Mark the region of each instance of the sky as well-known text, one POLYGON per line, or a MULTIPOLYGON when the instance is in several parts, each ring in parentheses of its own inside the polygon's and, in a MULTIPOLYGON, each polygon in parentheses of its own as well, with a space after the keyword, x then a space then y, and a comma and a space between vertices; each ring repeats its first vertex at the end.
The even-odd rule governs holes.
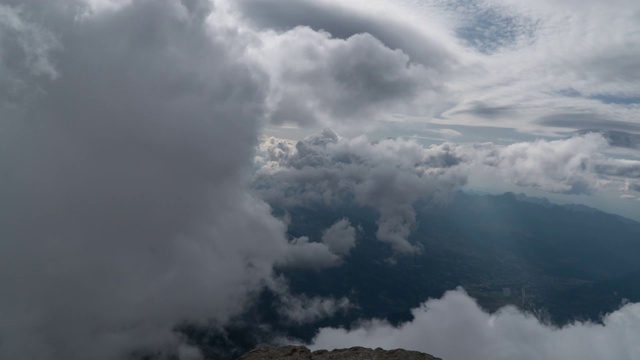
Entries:
MULTIPOLYGON (((530 4, 523 1, 395 1, 351 2, 347 5, 330 1, 300 1, 279 12, 278 0, 258 1, 247 0, 238 2, 251 22, 265 31, 272 29, 282 32, 276 46, 287 47, 286 59, 276 59, 277 68, 290 61, 285 73, 278 69, 279 93, 275 113, 283 124, 268 126, 264 132, 270 136, 299 139, 309 134, 309 118, 314 119, 315 127, 326 126, 347 137, 367 136, 371 140, 393 137, 413 140, 425 146, 449 142, 457 144, 490 143, 498 148, 520 143, 523 148, 540 141, 560 141, 588 133, 600 133, 608 142, 584 156, 589 159, 602 155, 613 159, 630 160, 629 165, 635 168, 639 159, 639 89, 635 76, 640 73, 638 62, 638 8, 633 2, 599 2, 541 1, 530 4), (317 53, 308 52, 292 42, 310 34, 310 30, 324 32, 329 38, 317 53), (376 57, 363 50, 358 51, 366 60, 350 53, 345 47, 362 49, 369 36, 374 37, 380 47, 376 57), (326 67, 339 60, 352 69, 348 75, 326 67), (319 61, 323 68, 309 67, 309 61, 319 61), (291 109, 289 95, 296 98, 296 109, 291 109), (287 87, 295 88, 295 94, 287 94, 287 87)), ((551 198, 559 203, 582 203, 638 219, 640 211, 636 189, 637 169, 620 178, 600 172, 595 165, 589 171, 598 184, 585 191, 554 189, 535 183, 525 186, 509 177, 493 178, 476 169, 469 177, 467 187, 488 192, 514 191, 551 198)), ((513 161, 533 170, 527 163, 533 155, 524 153, 513 161)), ((572 173, 564 158, 556 166, 572 173)))
MULTIPOLYGON (((443 202, 452 191, 522 192, 564 203, 583 203, 640 220, 640 7, 638 1, 399 0, 395 1, 279 0, 0 0, 0 359, 118 359, 141 349, 190 360, 202 356, 172 329, 185 321, 223 327, 264 286, 272 288, 291 307, 282 310, 294 321, 303 322, 350 308, 347 299, 295 297, 274 273, 274 266, 324 268, 339 265, 354 245, 355 226, 344 218, 325 230, 321 243, 287 236, 287 218, 273 216, 270 204, 332 203, 350 199, 379 211, 377 238, 402 255, 419 251, 407 240, 416 219, 412 204, 420 198, 443 202)), ((638 325, 637 310, 628 306, 615 315, 638 325)), ((515 314, 509 321, 512 326, 527 326, 532 320, 515 314)), ((619 359, 633 358, 636 350, 627 348, 619 359)), ((329 331, 317 341, 329 346, 329 331)), ((463 292, 439 300, 461 297, 472 302, 463 292)))

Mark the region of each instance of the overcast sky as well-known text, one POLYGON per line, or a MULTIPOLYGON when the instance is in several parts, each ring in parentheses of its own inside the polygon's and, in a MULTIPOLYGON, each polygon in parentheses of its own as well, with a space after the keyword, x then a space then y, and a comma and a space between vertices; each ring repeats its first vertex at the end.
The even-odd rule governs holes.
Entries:
POLYGON ((632 0, 533 1, 501 0, 348 1, 328 0, 0 0, 0 359, 115 359, 142 349, 191 360, 199 354, 171 329, 184 320, 222 327, 262 286, 271 286, 292 308, 289 318, 299 322, 350 307, 346 299, 292 297, 273 274, 274 266, 322 268, 339 265, 355 245, 356 230, 346 218, 323 230, 323 242, 287 238, 287 218, 274 218, 268 203, 297 204, 312 200, 331 203, 344 193, 379 212, 377 239, 406 255, 420 250, 406 240, 415 221, 413 201, 425 197, 438 202, 457 189, 525 192, 565 202, 585 203, 640 220, 640 19, 640 2, 632 0))

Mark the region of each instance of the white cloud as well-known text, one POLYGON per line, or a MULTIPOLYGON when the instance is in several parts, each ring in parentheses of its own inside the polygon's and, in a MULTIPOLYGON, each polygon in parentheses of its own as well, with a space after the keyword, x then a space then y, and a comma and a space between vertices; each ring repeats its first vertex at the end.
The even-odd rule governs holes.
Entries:
POLYGON ((589 177, 591 171, 589 167, 592 159, 601 150, 606 147, 606 140, 599 134, 590 134, 583 137, 576 137, 564 140, 550 141, 539 140, 534 142, 515 143, 507 146, 498 146, 491 144, 479 144, 468 149, 469 155, 475 157, 475 161, 498 171, 500 176, 505 180, 520 186, 529 187, 535 187, 552 192, 577 193, 588 192, 594 185, 589 177))
POLYGON ((425 352, 449 360, 461 360, 474 359, 485 360, 518 359, 527 360, 532 359, 595 360, 604 358, 618 360, 630 360, 640 358, 640 344, 636 341, 640 330, 640 304, 628 304, 603 318, 603 325, 578 322, 559 328, 544 324, 530 314, 525 314, 513 307, 506 307, 493 314, 486 313, 462 289, 448 292, 440 299, 430 300, 412 311, 414 319, 397 327, 380 320, 367 321, 350 329, 322 328, 313 341, 311 349, 331 349, 355 346, 378 347, 389 349, 400 348, 425 352))
POLYGON ((260 147, 260 153, 257 159, 259 168, 254 179, 255 190, 268 202, 288 206, 318 202, 328 204, 337 204, 351 198, 360 205, 373 207, 379 211, 377 238, 387 243, 398 253, 411 253, 420 250, 407 240, 415 221, 415 213, 412 205, 418 198, 431 198, 436 201, 445 199, 450 191, 465 182, 465 177, 457 171, 456 166, 461 161, 448 145, 425 148, 412 141, 397 139, 387 139, 372 143, 364 137, 351 139, 339 138, 332 130, 326 130, 321 133, 306 138, 294 144, 283 140, 266 139, 260 147))
POLYGON ((453 147, 458 155, 465 158, 465 166, 470 167, 466 170, 469 176, 490 176, 496 181, 501 181, 523 187, 531 187, 550 192, 572 194, 588 194, 599 191, 610 191, 622 189, 627 181, 639 177, 640 161, 619 159, 607 156, 604 152, 608 147, 606 139, 600 133, 590 133, 585 135, 552 141, 539 140, 531 142, 523 142, 506 145, 498 145, 491 143, 458 145, 453 147))
POLYGON ((305 26, 317 31, 328 32, 333 38, 345 40, 357 34, 370 34, 390 49, 398 49, 405 53, 417 64, 445 73, 459 72, 463 66, 473 62, 473 54, 465 49, 458 41, 443 17, 429 16, 425 19, 424 14, 417 14, 414 9, 396 5, 392 1, 358 0, 347 2, 335 0, 301 0, 294 3, 284 0, 239 0, 234 2, 249 25, 260 30, 273 30, 284 32, 299 26, 305 26))
POLYGON ((348 219, 344 218, 339 220, 330 227, 325 230, 322 235, 322 242, 327 245, 331 252, 340 255, 347 255, 355 245, 356 241, 356 230, 351 224, 348 219))

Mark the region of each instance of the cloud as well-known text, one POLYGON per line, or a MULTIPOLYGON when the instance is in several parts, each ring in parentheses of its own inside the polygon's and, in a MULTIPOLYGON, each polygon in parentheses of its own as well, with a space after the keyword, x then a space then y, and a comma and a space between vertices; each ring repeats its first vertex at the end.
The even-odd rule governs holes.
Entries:
POLYGON ((579 195, 591 194, 600 191, 610 191, 617 187, 622 189, 625 182, 640 177, 640 161, 627 159, 618 159, 605 154, 610 147, 610 140, 597 131, 555 141, 539 140, 528 142, 518 142, 507 145, 489 143, 449 144, 452 155, 460 159, 459 171, 467 175, 472 183, 474 179, 485 178, 496 184, 518 186, 522 188, 535 188, 546 192, 579 195))
POLYGON ((355 229, 351 224, 348 219, 344 218, 335 223, 324 231, 322 235, 322 242, 327 245, 331 252, 338 255, 347 255, 355 245, 356 241, 356 233, 355 229))
POLYGON ((471 182, 486 181, 498 189, 513 186, 536 189, 551 193, 578 195, 612 192, 623 196, 633 188, 626 185, 629 181, 639 178, 640 161, 612 158, 604 153, 609 148, 608 141, 601 133, 591 133, 555 141, 540 140, 502 145, 491 143, 458 144, 450 143, 425 147, 413 141, 398 139, 386 139, 371 143, 366 137, 342 138, 329 129, 296 142, 268 137, 260 144, 253 186, 259 196, 269 203, 289 208, 301 205, 312 206, 317 203, 332 205, 353 201, 360 205, 375 208, 379 213, 377 239, 389 243, 398 254, 419 251, 408 240, 415 222, 414 202, 420 199, 443 201, 451 190, 464 186, 467 180, 471 182))
POLYGON ((486 313, 462 289, 447 292, 441 299, 432 299, 412 311, 414 320, 395 327, 382 320, 366 321, 350 329, 322 328, 311 344, 311 349, 331 349, 355 346, 380 347, 387 349, 401 348, 426 352, 447 360, 486 359, 564 359, 568 360, 599 359, 631 360, 640 357, 640 347, 635 339, 640 329, 640 304, 628 304, 603 318, 603 324, 577 322, 559 329, 543 323, 531 315, 523 313, 513 307, 506 307, 493 314, 486 313))
POLYGON ((319 270, 325 268, 336 266, 341 264, 341 258, 330 250, 330 249, 325 243, 312 242, 311 243, 307 237, 301 237, 292 240, 283 258, 279 260, 278 264, 285 267, 300 268, 307 268, 319 270))
POLYGON ((583 137, 575 137, 563 140, 514 143, 506 146, 499 146, 491 144, 479 144, 465 150, 473 160, 498 171, 500 176, 505 180, 514 184, 525 187, 534 187, 551 192, 570 193, 589 193, 593 187, 589 175, 591 158, 607 145, 606 141, 600 134, 590 134, 583 137))
POLYGON ((336 126, 350 120, 369 121, 394 112, 412 113, 429 111, 441 86, 437 71, 412 62, 408 56, 400 50, 392 50, 370 34, 356 34, 346 39, 332 38, 329 33, 315 31, 307 27, 298 27, 283 33, 267 32, 260 35, 262 46, 254 50, 260 62, 269 73, 272 80, 270 103, 271 109, 271 121, 277 124, 293 123, 305 126, 336 124, 336 126))
POLYGON ((47 79, 55 78, 58 74, 51 59, 52 53, 59 49, 60 43, 52 33, 26 18, 22 11, 18 8, 0 3, 0 54, 0 81, 4 84, 0 89, 0 111, 11 102, 15 102, 26 96, 33 96, 37 89, 33 82, 42 78, 47 79))
POLYGON ((448 19, 423 21, 396 7, 345 5, 332 1, 267 1, 147 0, 69 0, 61 2, 6 0, 0 6, 0 170, 0 238, 0 358, 30 357, 44 359, 113 359, 142 349, 198 357, 171 329, 183 321, 208 321, 218 326, 240 311, 251 294, 273 278, 273 265, 313 264, 318 268, 337 265, 351 243, 349 227, 338 227, 347 240, 312 242, 303 237, 288 243, 285 224, 272 216, 265 200, 285 206, 318 202, 333 204, 351 200, 379 211, 377 238, 401 254, 419 251, 408 239, 416 220, 412 205, 418 198, 445 199, 450 191, 464 184, 472 169, 498 173, 514 184, 570 194, 635 182, 638 162, 612 159, 601 154, 603 141, 589 135, 561 141, 467 147, 449 143, 427 148, 403 139, 342 138, 328 130, 297 142, 272 138, 256 143, 266 122, 365 129, 376 121, 403 113, 431 119, 432 115, 465 109, 480 104, 480 114, 505 107, 524 117, 516 124, 511 116, 485 120, 507 127, 554 127, 561 124, 535 122, 549 115, 591 113, 597 127, 633 131, 634 104, 601 100, 611 96, 637 97, 636 65, 635 32, 634 5, 600 8, 592 13, 584 5, 560 5, 557 14, 543 5, 498 4, 499 19, 541 19, 528 44, 515 37, 510 47, 481 52, 462 46, 448 19), (309 9, 323 15, 298 23, 295 16, 309 9), (573 12, 566 27, 591 31, 548 31, 555 28, 566 29, 562 19, 573 12), (259 149, 254 178, 249 179, 256 145, 259 149), (265 4, 281 10, 285 5, 291 12, 264 12, 265 4), (568 45, 587 37, 583 50, 568 45), (569 96, 568 87, 581 96, 569 96))
MULTIPOLYGON (((210 22, 201 10, 209 7, 209 1, 138 1, 90 10, 83 2, 32 2, 0 6, 1 57, 4 75, 39 90, 15 99, 5 97, 0 135, 0 190, 0 351, 1 359, 121 359, 138 350, 195 356, 172 330, 183 322, 207 322, 216 327, 241 311, 249 296, 272 276, 272 267, 286 252, 285 225, 271 216, 269 206, 246 192, 247 175, 262 120, 268 91, 267 77, 258 64, 247 58, 243 49, 247 39, 230 25, 210 22), (28 19, 40 19, 37 27, 28 19)), ((221 16, 210 7, 212 17, 221 16)))
POLYGON ((278 298, 277 312, 289 323, 299 325, 312 323, 335 315, 340 312, 346 312, 353 306, 347 298, 334 299, 336 298, 315 296, 311 297, 304 294, 292 294, 284 278, 280 277, 275 279, 268 284, 269 288, 278 298))
POLYGON ((271 116, 276 124, 294 123, 304 127, 331 126, 345 132, 345 119, 358 119, 370 129, 375 126, 370 120, 398 120, 397 115, 410 115, 421 120, 442 124, 501 127, 536 134, 553 134, 595 127, 601 130, 623 130, 637 125, 637 101, 640 91, 633 75, 637 73, 638 48, 628 45, 638 43, 637 2, 621 0, 614 5, 593 0, 587 3, 541 1, 531 4, 508 0, 494 0, 478 2, 457 0, 339 2, 331 0, 305 0, 292 3, 281 0, 240 0, 232 6, 247 27, 256 32, 259 45, 253 49, 274 79, 271 116), (347 84, 363 84, 362 79, 377 80, 362 88, 358 94, 345 95, 343 82, 337 77, 338 63, 359 65, 347 84), (393 52, 403 55, 391 61, 393 52), (408 75, 407 81, 402 81, 402 72, 408 75), (365 57, 354 56, 348 48, 365 57), (385 104, 381 105, 379 99, 383 94, 385 104))
POLYGON ((280 312, 287 319, 291 322, 299 325, 300 324, 312 323, 325 318, 333 316, 337 313, 347 311, 351 306, 349 300, 345 298, 337 300, 332 298, 314 297, 309 298, 303 295, 298 297, 291 296, 286 298, 283 302, 280 312))
MULTIPOLYGON (((14 1, 0 7, 2 75, 14 85, 3 97, 0 166, 10 174, 2 179, 3 242, 0 269, 11 277, 2 278, 4 292, 0 305, 7 310, 0 327, 2 338, 12 334, 0 347, 1 354, 14 358, 28 341, 33 355, 47 359, 101 357, 108 359, 140 349, 180 345, 171 328, 180 322, 208 320, 220 325, 240 310, 248 295, 272 276, 272 265, 336 266, 345 248, 300 238, 288 244, 284 236, 286 225, 270 216, 270 207, 246 192, 246 173, 251 164, 254 146, 264 120, 303 122, 307 119, 364 118, 384 109, 403 110, 406 103, 421 105, 439 81, 433 70, 411 61, 408 55, 365 33, 342 39, 301 27, 283 33, 251 30, 230 11, 230 3, 202 1, 69 1, 64 4, 14 1), (20 85, 31 91, 14 91, 20 85)), ((403 237, 413 222, 408 205, 383 204, 385 215, 402 207, 403 216, 382 216, 380 237, 410 249, 403 237)), ((284 144, 270 156, 289 156, 284 144)), ((314 158, 313 145, 301 163, 314 158)))
POLYGON ((299 27, 308 27, 318 32, 323 31, 329 33, 333 38, 345 40, 359 34, 369 34, 377 39, 387 48, 400 50, 411 58, 415 63, 444 72, 459 70, 460 63, 466 61, 464 48, 460 46, 455 38, 442 23, 432 17, 426 23, 423 17, 417 16, 412 10, 389 1, 355 1, 347 3, 333 0, 303 0, 292 3, 285 0, 240 0, 236 3, 242 15, 248 23, 258 29, 265 30, 271 29, 283 32, 299 27))
POLYGON ((466 178, 455 170, 461 159, 446 145, 425 148, 413 141, 398 139, 387 139, 371 143, 365 136, 352 139, 341 138, 333 131, 327 129, 322 132, 308 137, 294 144, 285 140, 266 139, 259 148, 260 152, 257 161, 259 167, 254 178, 254 189, 268 202, 288 207, 297 205, 318 203, 336 204, 353 199, 358 204, 372 207, 379 211, 377 239, 389 244, 397 253, 411 253, 419 250, 407 240, 415 221, 415 212, 412 205, 418 199, 444 200, 452 189, 464 184, 466 178))

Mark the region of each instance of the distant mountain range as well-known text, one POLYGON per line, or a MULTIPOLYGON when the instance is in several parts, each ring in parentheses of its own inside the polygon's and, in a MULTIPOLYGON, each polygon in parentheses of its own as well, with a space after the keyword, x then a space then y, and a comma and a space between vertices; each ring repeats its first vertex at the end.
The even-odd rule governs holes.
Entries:
POLYGON ((345 216, 359 229, 356 246, 341 266, 322 270, 279 269, 280 273, 288 279, 292 293, 313 296, 347 297, 355 306, 332 317, 301 325, 284 321, 276 310, 279 297, 267 290, 259 294, 253 307, 223 333, 188 326, 183 330, 202 345, 211 358, 238 355, 256 345, 282 336, 309 341, 320 326, 347 326, 361 319, 382 318, 394 323, 411 320, 410 310, 429 298, 440 298, 445 291, 461 286, 487 310, 492 312, 509 303, 557 325, 584 319, 599 321, 601 315, 615 310, 624 302, 640 302, 640 223, 581 205, 556 205, 543 198, 534 198, 508 193, 501 195, 477 195, 458 192, 445 204, 434 205, 425 201, 416 201, 417 224, 409 240, 421 246, 422 252, 415 255, 396 256, 388 245, 375 239, 377 214, 375 210, 351 205, 334 207, 312 206, 287 209, 291 217, 289 232, 292 237, 307 236, 313 241, 319 241, 323 230, 345 216))

